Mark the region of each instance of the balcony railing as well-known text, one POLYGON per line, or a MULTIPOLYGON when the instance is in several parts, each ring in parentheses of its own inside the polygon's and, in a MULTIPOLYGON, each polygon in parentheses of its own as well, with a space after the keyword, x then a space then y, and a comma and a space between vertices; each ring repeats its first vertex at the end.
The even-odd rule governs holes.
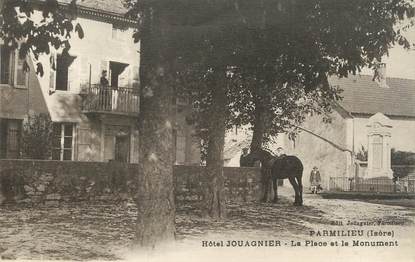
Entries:
POLYGON ((111 87, 104 87, 100 85, 92 85, 83 89, 82 109, 84 113, 109 113, 122 114, 135 115, 139 113, 139 94, 136 89, 126 88, 122 88, 120 87, 115 89, 111 87))

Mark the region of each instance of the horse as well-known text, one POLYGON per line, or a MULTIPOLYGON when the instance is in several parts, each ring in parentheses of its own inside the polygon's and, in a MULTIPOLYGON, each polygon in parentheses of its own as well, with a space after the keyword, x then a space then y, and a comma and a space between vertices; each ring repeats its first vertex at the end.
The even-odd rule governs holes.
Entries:
POLYGON ((303 205, 303 199, 302 194, 303 190, 302 181, 303 165, 301 161, 298 157, 291 155, 283 155, 279 157, 275 157, 269 152, 260 148, 249 153, 246 157, 248 161, 252 163, 256 161, 260 161, 261 165, 261 172, 263 176, 264 190, 264 195, 261 202, 266 202, 268 194, 268 184, 271 177, 274 191, 274 197, 273 202, 278 202, 277 187, 277 179, 284 179, 288 178, 295 192, 295 198, 294 205, 299 206, 303 205))

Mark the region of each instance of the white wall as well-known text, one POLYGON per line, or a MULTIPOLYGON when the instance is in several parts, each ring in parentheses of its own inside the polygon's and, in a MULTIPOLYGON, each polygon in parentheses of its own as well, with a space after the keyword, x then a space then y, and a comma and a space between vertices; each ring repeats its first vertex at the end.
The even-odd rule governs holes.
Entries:
POLYGON ((348 137, 348 125, 347 120, 343 118, 340 114, 335 111, 332 114, 332 119, 331 123, 324 123, 322 117, 318 115, 308 116, 302 127, 312 132, 313 134, 303 131, 300 132, 294 143, 285 136, 285 150, 287 154, 299 157, 302 162, 304 167, 303 178, 303 183, 307 189, 310 185, 309 181, 311 169, 315 166, 319 168, 321 175, 323 188, 328 189, 329 177, 336 177, 349 176, 350 153, 340 150, 331 144, 324 140, 325 139, 344 149, 350 149, 347 147, 348 137))
MULTIPOLYGON (((84 32, 84 38, 79 40, 77 32, 73 32, 72 37, 70 40, 71 47, 69 54, 77 57, 73 63, 73 68, 71 76, 69 80, 72 84, 70 90, 66 91, 62 91, 56 90, 51 96, 49 93, 51 85, 51 67, 49 55, 42 55, 39 59, 43 66, 44 74, 42 77, 37 75, 47 105, 52 118, 55 121, 78 122, 82 121, 80 111, 79 99, 75 95, 80 93, 82 84, 89 81, 89 69, 91 66, 91 83, 95 84, 99 83, 104 61, 111 61, 123 63, 129 65, 126 72, 130 85, 138 75, 140 60, 139 50, 141 44, 133 42, 132 36, 134 29, 130 27, 126 31, 121 33, 122 40, 112 38, 112 24, 105 22, 79 17, 73 24, 75 25, 79 22, 84 32)), ((58 53, 62 50, 55 51, 52 47, 52 51, 58 53)))

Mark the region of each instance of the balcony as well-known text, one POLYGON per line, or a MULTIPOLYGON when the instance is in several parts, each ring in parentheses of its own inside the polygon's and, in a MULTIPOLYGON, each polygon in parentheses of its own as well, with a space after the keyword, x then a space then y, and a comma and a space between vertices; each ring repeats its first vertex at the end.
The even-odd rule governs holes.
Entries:
POLYGON ((118 87, 120 88, 115 89, 111 87, 104 87, 100 85, 92 85, 82 89, 82 96, 82 109, 83 113, 88 114, 112 114, 134 116, 138 116, 139 110, 139 92, 135 89, 118 87))

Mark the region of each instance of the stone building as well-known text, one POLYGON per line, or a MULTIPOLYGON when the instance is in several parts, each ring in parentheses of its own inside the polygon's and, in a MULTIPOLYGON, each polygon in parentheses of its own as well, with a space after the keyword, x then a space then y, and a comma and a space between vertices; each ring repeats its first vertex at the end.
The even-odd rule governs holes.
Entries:
MULTIPOLYGON (((126 11, 120 0, 85 0, 78 1, 79 13, 77 20, 83 28, 85 38, 81 39, 74 33, 70 41, 71 47, 69 54, 64 54, 61 50, 53 51, 52 55, 39 57, 44 69, 44 76, 36 75, 32 58, 26 58, 31 70, 27 73, 23 69, 23 61, 18 58, 16 51, 10 51, 0 42, 1 53, 0 104, 0 158, 19 158, 21 149, 20 140, 24 120, 31 113, 48 113, 53 121, 53 130, 58 138, 53 145, 52 160, 97 161, 117 160, 124 162, 137 163, 138 156, 139 133, 137 127, 137 122, 140 116, 139 107, 139 86, 140 44, 133 42, 132 35, 136 23, 123 17, 126 11), (107 73, 108 84, 103 86, 100 79, 104 69, 107 73)), ((175 131, 176 163, 185 164, 199 164, 199 154, 193 154, 199 148, 192 135, 192 128, 184 121, 188 105, 180 102, 175 105, 177 113, 175 131)), ((62 5, 68 4, 70 0, 60 0, 62 5)))
POLYGON ((322 175, 323 184, 327 187, 330 177, 353 177, 357 175, 364 178, 377 177, 393 177, 390 165, 390 152, 392 148, 401 151, 415 152, 415 80, 395 78, 387 78, 385 72, 386 68, 382 67, 381 76, 374 80, 373 76, 363 75, 350 76, 346 78, 339 78, 333 77, 329 79, 330 84, 339 87, 345 91, 340 95, 344 98, 336 104, 331 115, 331 123, 323 123, 321 116, 310 115, 301 127, 301 131, 294 142, 285 137, 283 145, 288 154, 294 154, 300 157, 304 164, 304 184, 308 185, 308 180, 311 170, 315 165, 319 168, 322 175), (362 172, 356 169, 354 157, 363 148, 369 151, 368 167, 366 171, 362 172))

